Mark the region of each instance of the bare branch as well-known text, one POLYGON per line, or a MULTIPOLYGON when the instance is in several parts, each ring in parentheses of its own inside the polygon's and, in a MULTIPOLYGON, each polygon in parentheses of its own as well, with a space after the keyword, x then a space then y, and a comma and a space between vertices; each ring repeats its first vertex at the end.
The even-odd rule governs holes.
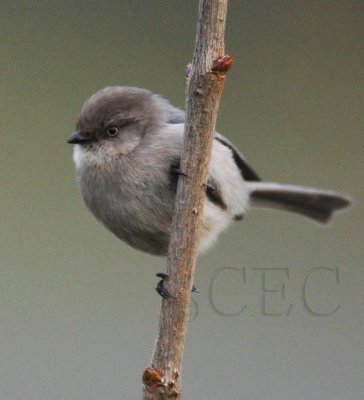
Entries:
POLYGON ((163 300, 161 310, 159 325, 159 332, 150 368, 144 370, 143 381, 145 385, 144 396, 145 400, 166 399, 181 399, 181 366, 186 333, 191 291, 193 285, 195 266, 199 244, 200 224, 205 198, 205 187, 219 102, 223 90, 225 74, 231 64, 232 58, 224 55, 224 35, 226 18, 227 0, 199 0, 199 15, 194 56, 187 87, 185 136, 180 168, 183 173, 179 179, 168 259, 166 287, 173 296, 163 300))

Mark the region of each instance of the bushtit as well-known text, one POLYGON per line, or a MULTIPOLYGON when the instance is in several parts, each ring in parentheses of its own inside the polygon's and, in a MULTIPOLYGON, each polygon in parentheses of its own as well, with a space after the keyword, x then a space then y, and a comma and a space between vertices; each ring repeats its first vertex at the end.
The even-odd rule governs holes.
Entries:
MULTIPOLYGON (((77 182, 86 205, 97 219, 119 238, 135 248, 158 255, 166 255, 168 249, 183 139, 185 115, 183 111, 173 107, 167 100, 146 90, 132 87, 107 87, 93 94, 84 104, 77 125, 77 131, 68 138, 68 143, 74 144, 74 160, 76 167, 77 182)), ((327 223, 334 212, 348 206, 351 200, 348 196, 331 191, 292 185, 262 182, 236 147, 220 134, 216 133, 213 143, 208 182, 206 186, 207 194, 201 225, 200 250, 204 250, 214 242, 219 234, 235 220, 241 220, 249 206, 262 206, 294 212, 320 223, 327 223)))

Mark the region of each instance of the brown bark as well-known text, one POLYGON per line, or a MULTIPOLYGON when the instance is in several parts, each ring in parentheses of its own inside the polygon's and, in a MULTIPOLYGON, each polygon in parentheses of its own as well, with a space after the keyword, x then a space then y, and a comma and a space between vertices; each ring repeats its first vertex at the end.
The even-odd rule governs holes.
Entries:
POLYGON ((162 300, 158 335, 150 368, 145 370, 143 376, 145 400, 168 399, 181 399, 181 370, 183 351, 185 341, 191 293, 199 244, 200 224, 205 198, 205 184, 207 180, 207 174, 219 102, 223 90, 225 73, 231 64, 231 57, 224 57, 224 35, 226 16, 227 0, 200 0, 195 52, 187 85, 185 135, 180 168, 183 173, 179 178, 167 267, 168 278, 164 285, 173 296, 162 300))

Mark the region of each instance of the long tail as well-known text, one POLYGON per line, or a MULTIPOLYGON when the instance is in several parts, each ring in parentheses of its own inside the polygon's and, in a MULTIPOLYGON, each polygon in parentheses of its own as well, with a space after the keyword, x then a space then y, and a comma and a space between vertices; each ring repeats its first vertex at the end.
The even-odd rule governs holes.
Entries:
POLYGON ((250 198, 252 206, 258 206, 283 210, 297 213, 324 224, 329 222, 334 212, 348 207, 352 202, 350 197, 346 195, 332 191, 314 188, 285 184, 258 182, 246 182, 250 192, 250 198))

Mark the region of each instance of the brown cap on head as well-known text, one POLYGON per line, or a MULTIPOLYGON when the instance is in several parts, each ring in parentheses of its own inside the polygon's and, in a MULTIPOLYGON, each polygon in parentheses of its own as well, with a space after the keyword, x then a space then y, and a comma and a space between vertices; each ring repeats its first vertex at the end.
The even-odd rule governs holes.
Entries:
POLYGON ((103 88, 91 96, 84 104, 79 118, 77 122, 77 129, 81 131, 85 137, 93 136, 100 130, 108 126, 117 125, 123 120, 132 119, 139 120, 144 119, 148 122, 148 126, 152 126, 166 118, 163 105, 168 104, 165 100, 149 91, 133 87, 123 87, 116 86, 103 88))

